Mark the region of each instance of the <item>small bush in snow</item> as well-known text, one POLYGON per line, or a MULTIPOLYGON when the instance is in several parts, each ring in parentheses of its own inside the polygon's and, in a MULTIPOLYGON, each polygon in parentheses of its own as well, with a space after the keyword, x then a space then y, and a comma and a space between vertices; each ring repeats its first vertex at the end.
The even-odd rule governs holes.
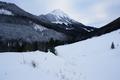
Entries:
POLYGON ((35 61, 32 61, 31 63, 33 68, 36 68, 37 66, 37 65, 35 61))

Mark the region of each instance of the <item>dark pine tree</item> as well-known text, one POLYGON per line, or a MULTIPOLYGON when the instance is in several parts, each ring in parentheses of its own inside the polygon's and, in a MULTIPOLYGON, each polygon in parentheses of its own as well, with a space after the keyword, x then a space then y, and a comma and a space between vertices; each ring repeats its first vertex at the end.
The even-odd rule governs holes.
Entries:
POLYGON ((51 38, 48 44, 48 48, 50 48, 48 50, 54 54, 57 55, 57 52, 55 48, 56 41, 52 38, 51 38))
POLYGON ((111 49, 115 49, 114 41, 113 43, 112 41, 111 48, 111 49))

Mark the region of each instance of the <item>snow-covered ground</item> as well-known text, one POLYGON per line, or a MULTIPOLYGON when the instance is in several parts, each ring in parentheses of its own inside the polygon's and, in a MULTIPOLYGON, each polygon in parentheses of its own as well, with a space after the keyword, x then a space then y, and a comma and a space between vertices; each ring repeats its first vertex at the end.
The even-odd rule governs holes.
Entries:
POLYGON ((58 56, 56 56, 49 52, 50 53, 46 53, 38 51, 32 52, 18 53, 8 52, 4 53, 0 53, 0 80, 120 80, 120 30, 117 30, 117 31, 98 37, 94 37, 94 38, 79 42, 75 43, 70 45, 60 46, 56 48, 58 52, 58 56), (113 41, 116 49, 111 49, 111 45, 113 41))
POLYGON ((120 30, 118 30, 116 31, 99 37, 95 37, 91 39, 84 41, 79 42, 74 44, 68 45, 67 45, 63 47, 62 46, 57 48, 60 56, 78 68, 78 69, 82 74, 83 79, 80 80, 120 80, 120 30), (111 45, 113 41, 116 49, 111 49, 111 45))

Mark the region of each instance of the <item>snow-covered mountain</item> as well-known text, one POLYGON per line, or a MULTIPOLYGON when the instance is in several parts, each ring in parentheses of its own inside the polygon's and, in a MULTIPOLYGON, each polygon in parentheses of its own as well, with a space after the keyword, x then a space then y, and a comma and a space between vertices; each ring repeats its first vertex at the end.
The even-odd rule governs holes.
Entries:
POLYGON ((120 30, 118 30, 111 33, 95 38, 89 39, 85 41, 79 42, 72 44, 64 46, 61 46, 56 48, 58 52, 58 56, 56 56, 49 52, 48 53, 40 52, 41 51, 30 52, 18 53, 14 52, 0 53, 0 80, 119 80, 120 78, 119 74, 120 74, 120 30), (113 49, 111 49, 111 45, 113 41, 115 48, 113 49))
POLYGON ((66 13, 59 9, 55 9, 57 10, 54 10, 49 13, 40 15, 41 16, 38 16, 40 20, 41 20, 48 23, 53 23, 57 25, 58 25, 57 28, 59 28, 63 29, 67 32, 70 32, 70 34, 74 32, 75 33, 77 33, 72 35, 76 36, 74 35, 79 35, 79 33, 88 32, 90 32, 95 30, 98 28, 87 26, 86 26, 83 24, 69 17, 66 13), (61 27, 58 27, 59 25, 61 27))
POLYGON ((17 4, 2 2, 0 0, 0 45, 0 52, 13 51, 20 51, 18 52, 27 51, 32 51, 39 50, 47 52, 48 51, 53 51, 54 53, 54 48, 57 46, 74 43, 80 41, 85 40, 89 38, 91 38, 95 36, 99 36, 113 31, 119 29, 120 29, 120 18, 119 18, 112 22, 107 25, 100 28, 96 28, 84 25, 72 19, 66 14, 63 12, 59 10, 55 10, 50 13, 43 15, 46 18, 42 19, 38 16, 37 16, 25 11, 16 5, 17 4), (58 22, 60 23, 57 23, 58 22))
POLYGON ((55 9, 57 10, 54 10, 51 12, 45 15, 41 15, 38 17, 42 20, 43 20, 53 23, 59 24, 63 24, 63 23, 67 25, 70 24, 74 23, 78 23, 78 22, 72 19, 65 13, 61 10, 59 9, 55 9))

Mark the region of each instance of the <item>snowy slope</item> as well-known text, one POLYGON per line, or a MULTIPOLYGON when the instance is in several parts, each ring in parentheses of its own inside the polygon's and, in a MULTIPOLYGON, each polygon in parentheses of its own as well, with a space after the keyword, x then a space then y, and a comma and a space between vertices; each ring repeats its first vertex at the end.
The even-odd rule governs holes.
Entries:
POLYGON ((112 32, 108 34, 98 37, 93 38, 88 40, 76 43, 69 45, 58 47, 57 46, 58 53, 59 51, 59 56, 60 56, 66 59, 66 61, 68 61, 78 68, 79 71, 81 72, 84 79, 81 80, 120 80, 120 30, 118 30, 113 32, 112 32), (115 45, 115 49, 111 49, 111 45, 113 41, 115 45))
POLYGON ((4 15, 2 14, 7 15, 13 15, 11 16, 15 15, 13 13, 9 11, 4 9, 0 9, 0 14, 4 15))
POLYGON ((36 25, 26 25, 16 24, 18 25, 14 24, 4 23, 0 23, 0 35, 4 40, 8 39, 12 39, 10 40, 15 39, 22 39, 22 40, 30 42, 35 41, 40 41, 40 42, 44 41, 48 41, 52 38, 56 40, 65 40, 65 38, 66 38, 64 34, 63 34, 51 29, 48 29, 40 25, 34 24, 36 25))
POLYGON ((56 56, 50 53, 38 52, 40 51, 33 52, 17 53, 7 52, 9 53, 0 53, 0 80, 119 80, 120 78, 120 30, 118 30, 111 33, 104 35, 100 37, 96 37, 85 41, 75 43, 70 45, 62 46, 56 48, 58 51, 59 56, 56 56), (115 49, 110 49, 111 44, 113 41, 115 45, 115 49))
POLYGON ((80 75, 81 74, 77 72, 76 68, 64 60, 63 58, 59 57, 56 56, 50 53, 45 53, 37 51, 35 52, 31 52, 20 54, 22 53, 1 53, 0 56, 0 80, 68 80, 66 79, 71 80, 79 80, 80 75), (33 67, 32 63, 35 63, 36 65, 36 67, 33 67))

